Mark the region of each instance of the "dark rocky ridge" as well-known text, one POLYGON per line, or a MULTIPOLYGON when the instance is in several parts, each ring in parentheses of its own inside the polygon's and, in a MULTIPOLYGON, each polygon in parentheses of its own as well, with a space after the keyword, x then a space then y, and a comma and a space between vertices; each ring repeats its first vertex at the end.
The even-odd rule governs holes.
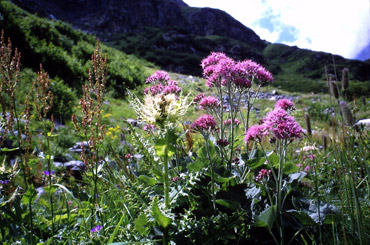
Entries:
POLYGON ((13 0, 13 2, 32 13, 38 13, 40 17, 56 18, 73 24, 75 27, 96 35, 103 40, 109 40, 112 35, 123 33, 144 31, 143 27, 154 27, 162 29, 176 27, 185 29, 190 33, 198 36, 215 35, 224 36, 245 42, 256 47, 263 48, 265 44, 254 31, 246 27, 226 13, 220 10, 208 8, 194 8, 190 7, 181 0, 72 0, 13 0))

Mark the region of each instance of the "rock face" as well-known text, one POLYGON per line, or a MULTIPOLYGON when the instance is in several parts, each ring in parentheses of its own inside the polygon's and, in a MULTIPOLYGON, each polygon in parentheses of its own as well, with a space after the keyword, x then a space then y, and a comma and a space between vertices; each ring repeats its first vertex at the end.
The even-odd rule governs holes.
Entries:
POLYGON ((184 29, 197 36, 214 35, 226 36, 249 44, 255 46, 262 47, 266 44, 252 30, 246 27, 226 13, 220 10, 208 8, 194 8, 190 7, 181 0, 77 0, 13 0, 13 2, 32 13, 38 13, 39 16, 62 20, 73 24, 73 26, 87 32, 95 34, 104 40, 109 40, 109 37, 116 34, 142 31, 144 27, 154 27, 162 29, 175 27, 184 29))

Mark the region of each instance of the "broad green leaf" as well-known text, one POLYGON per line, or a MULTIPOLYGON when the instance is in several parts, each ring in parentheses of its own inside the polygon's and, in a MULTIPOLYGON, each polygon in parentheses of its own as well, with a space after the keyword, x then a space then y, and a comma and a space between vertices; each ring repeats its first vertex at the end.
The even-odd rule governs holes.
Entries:
POLYGON ((166 228, 172 222, 171 218, 162 213, 158 206, 158 196, 155 196, 153 200, 152 209, 152 213, 157 223, 164 228, 166 228))
POLYGON ((283 173, 285 174, 289 174, 297 172, 299 169, 299 167, 295 166, 297 165, 290 162, 286 162, 285 164, 284 162, 283 169, 283 173))
POLYGON ((135 229, 142 235, 144 234, 146 229, 145 230, 145 226, 146 226, 148 222, 147 218, 145 214, 141 214, 135 221, 135 229))
POLYGON ((164 139, 159 139, 155 141, 154 150, 155 148, 156 154, 160 157, 164 157, 166 149, 167 149, 167 155, 168 157, 172 156, 175 152, 176 151, 175 147, 171 144, 166 145, 166 140, 164 139))
POLYGON ((191 172, 195 172, 199 171, 206 166, 206 165, 205 161, 199 158, 196 159, 196 160, 192 162, 187 165, 187 169, 191 172))
POLYGON ((28 204, 34 202, 36 200, 38 192, 36 190, 33 185, 30 185, 28 189, 24 195, 23 194, 22 200, 22 204, 28 204))
POLYGON ((256 221, 254 225, 256 227, 266 227, 270 230, 271 230, 276 217, 276 214, 277 210, 276 206, 271 206, 262 212, 256 219, 256 221))
POLYGON ((235 211, 239 209, 240 207, 240 203, 234 201, 223 199, 218 199, 214 202, 216 202, 216 204, 218 204, 228 208, 233 211, 235 211))
POLYGON ((155 178, 147 176, 148 175, 140 175, 138 179, 139 181, 140 182, 145 184, 151 186, 155 185, 157 182, 157 180, 155 178))
POLYGON ((291 214, 296 218, 297 218, 302 225, 303 226, 305 227, 310 226, 314 226, 318 224, 306 213, 302 211, 290 210, 286 212, 291 214))
POLYGON ((214 178, 215 182, 220 183, 218 184, 226 183, 233 179, 235 177, 231 176, 233 177, 226 177, 228 178, 223 177, 216 173, 214 173, 214 178))

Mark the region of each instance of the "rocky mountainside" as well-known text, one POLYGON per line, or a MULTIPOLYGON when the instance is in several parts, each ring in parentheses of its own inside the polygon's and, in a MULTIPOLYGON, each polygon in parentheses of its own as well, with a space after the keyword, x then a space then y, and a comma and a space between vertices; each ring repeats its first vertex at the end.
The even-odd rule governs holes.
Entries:
POLYGON ((11 0, 18 5, 28 11, 50 19, 57 19, 71 23, 73 27, 97 36, 107 44, 125 52, 143 58, 171 71, 194 75, 201 75, 200 61, 212 51, 220 51, 238 60, 247 59, 252 59, 266 66, 275 76, 278 85, 285 89, 302 91, 305 86, 309 92, 311 88, 303 85, 309 83, 316 87, 316 91, 326 91, 325 74, 325 66, 330 73, 340 73, 341 69, 348 67, 350 71, 350 78, 359 81, 370 81, 370 62, 344 59, 343 57, 321 52, 316 52, 278 44, 272 44, 260 39, 256 33, 233 18, 224 11, 208 8, 196 8, 190 7, 181 0, 39 0, 11 0))
POLYGON ((198 36, 213 35, 225 36, 257 46, 261 47, 265 44, 253 31, 234 19, 223 11, 209 8, 192 8, 180 0, 72 0, 14 0, 13 2, 32 13, 38 12, 39 16, 58 19, 72 23, 75 27, 94 34, 107 41, 113 35, 123 33, 144 31, 144 27, 153 27, 161 29, 174 27, 183 28, 190 33, 198 36))

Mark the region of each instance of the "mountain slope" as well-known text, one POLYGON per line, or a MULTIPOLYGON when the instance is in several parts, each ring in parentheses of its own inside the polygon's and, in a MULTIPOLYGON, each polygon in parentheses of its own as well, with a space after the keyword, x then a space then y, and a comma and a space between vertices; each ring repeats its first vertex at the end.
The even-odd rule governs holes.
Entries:
POLYGON ((123 51, 143 58, 159 65, 164 69, 194 75, 201 75, 200 61, 212 51, 221 51, 238 60, 251 59, 260 63, 272 71, 276 79, 275 85, 290 90, 310 89, 309 83, 315 92, 327 92, 325 80, 325 66, 331 74, 339 73, 344 67, 348 67, 350 71, 350 79, 360 81, 370 81, 370 63, 347 59, 327 53, 311 51, 279 44, 272 44, 260 39, 252 30, 244 26, 223 11, 207 8, 194 8, 190 7, 180 0, 139 0, 135 1, 127 0, 65 0, 12 0, 29 11, 36 12, 41 16, 60 19, 69 22, 75 27, 96 35, 107 44, 123 51))
MULTIPOLYGON (((0 29, 4 30, 6 36, 12 40, 13 46, 18 48, 22 54, 21 62, 23 66, 31 68, 35 71, 37 71, 41 62, 45 70, 49 73, 51 77, 58 77, 64 80, 65 83, 76 90, 80 90, 83 83, 88 77, 88 71, 91 63, 90 59, 96 45, 97 41, 95 37, 75 30, 70 26, 60 21, 50 20, 38 17, 27 12, 7 1, 0 1, 0 29)), ((147 62, 125 54, 102 44, 102 51, 108 54, 109 74, 109 85, 116 91, 117 95, 124 94, 126 88, 133 88, 143 83, 147 74, 145 67, 152 65, 147 62)))

